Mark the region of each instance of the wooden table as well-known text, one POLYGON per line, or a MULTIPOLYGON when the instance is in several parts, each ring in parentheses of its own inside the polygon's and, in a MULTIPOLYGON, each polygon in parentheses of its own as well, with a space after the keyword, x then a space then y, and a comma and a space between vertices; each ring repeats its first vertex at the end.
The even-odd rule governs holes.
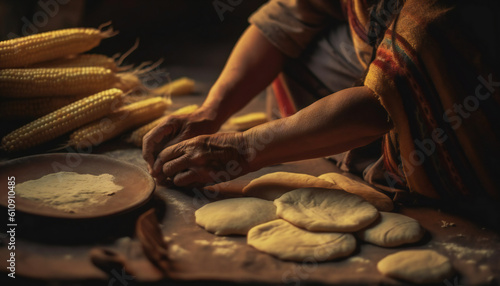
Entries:
MULTIPOLYGON (((187 285, 191 281, 219 281, 211 284, 246 282, 301 285, 313 282, 338 285, 353 284, 380 284, 399 285, 404 283, 382 276, 376 269, 377 262, 387 255, 403 249, 433 249, 449 257, 458 274, 447 281, 443 281, 443 285, 500 284, 500 235, 468 220, 429 208, 414 208, 398 206, 397 211, 417 219, 429 233, 421 244, 390 249, 367 244, 360 244, 353 257, 324 263, 309 261, 301 263, 280 261, 247 245, 244 236, 219 237, 207 232, 195 224, 194 211, 206 203, 224 196, 236 196, 236 192, 221 194, 217 197, 199 190, 185 191, 158 186, 153 199, 150 203, 133 212, 105 220, 86 223, 65 223, 28 218, 20 223, 16 252, 17 258, 16 274, 19 281, 34 285, 57 283, 71 284, 75 281, 80 285, 126 285, 123 283, 164 281, 169 285, 174 282, 187 285), (161 215, 161 229, 168 246, 168 252, 174 271, 171 278, 165 278, 146 258, 134 233, 136 218, 150 207, 156 207, 161 215), (96 247, 109 249, 124 255, 135 277, 122 276, 122 268, 104 272, 90 262, 89 251, 96 247), (454 226, 442 227, 451 222, 454 226)), ((233 180, 232 185, 236 191, 254 178, 266 173, 277 171, 297 172, 315 175, 339 170, 333 163, 321 158, 269 167, 233 180)), ((118 159, 146 168, 140 149, 124 143, 117 139, 94 149, 93 153, 118 159)), ((202 81, 200 94, 183 97, 173 97, 174 108, 201 103, 212 79, 202 81)), ((0 242, 0 270, 6 272, 8 250, 6 246, 6 238, 3 232, 0 242)), ((261 95, 238 114, 262 110, 266 99, 261 95)), ((3 272, 0 279, 12 283, 3 272)), ((205 71, 201 70, 197 73, 201 78, 205 71)), ((184 74, 199 79, 196 75, 184 74)))
MULTIPOLYGON (((423 242, 417 245, 389 249, 367 244, 360 244, 354 256, 346 259, 322 263, 307 261, 301 263, 281 261, 257 250, 246 244, 246 238, 239 236, 219 237, 207 232, 195 224, 194 211, 204 204, 227 194, 220 194, 217 198, 200 190, 184 191, 158 186, 153 201, 137 211, 109 221, 81 225, 81 236, 64 233, 64 225, 52 224, 36 225, 34 221, 26 220, 19 223, 21 227, 33 229, 27 237, 18 237, 16 253, 17 259, 17 276, 43 281, 86 281, 92 285, 99 282, 105 284, 114 282, 121 273, 121 268, 106 274, 90 262, 89 253, 92 248, 100 247, 112 250, 125 256, 134 275, 133 282, 169 281, 144 257, 140 243, 134 236, 133 226, 139 214, 153 205, 162 212, 161 229, 168 246, 168 252, 174 271, 172 279, 176 281, 191 281, 210 280, 235 282, 284 283, 302 284, 312 282, 338 285, 353 284, 401 284, 401 282, 381 276, 376 269, 377 262, 387 255, 403 249, 433 249, 449 257, 458 274, 448 281, 443 281, 444 285, 461 285, 495 283, 500 282, 500 235, 464 219, 434 209, 398 207, 398 211, 418 220, 429 233, 423 242), (454 226, 444 227, 444 222, 453 223, 454 226), (39 230, 39 239, 32 233, 39 230)), ((232 182, 236 186, 245 184, 252 178, 274 171, 285 171, 306 173, 314 175, 337 170, 335 165, 325 159, 315 159, 264 168, 257 172, 246 175, 232 182)), ((126 161, 145 168, 139 148, 126 148, 105 152, 101 155, 126 161)), ((8 252, 4 241, 0 249, 0 256, 5 258, 8 252)), ((0 266, 5 272, 7 260, 1 259, 0 266)), ((78 229, 67 225, 67 229, 78 229)))

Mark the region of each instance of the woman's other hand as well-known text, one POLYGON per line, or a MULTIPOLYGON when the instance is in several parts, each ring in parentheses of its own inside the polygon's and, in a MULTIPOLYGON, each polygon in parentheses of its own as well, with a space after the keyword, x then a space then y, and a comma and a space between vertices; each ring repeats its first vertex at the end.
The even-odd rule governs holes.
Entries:
POLYGON ((242 133, 219 133, 211 135, 203 135, 192 138, 166 148, 161 151, 155 161, 152 169, 152 173, 160 183, 170 178, 176 186, 192 186, 201 185, 226 181, 245 174, 250 171, 249 165, 246 156, 246 142, 242 133))
POLYGON ((178 115, 173 115, 165 118, 160 124, 145 135, 143 139, 143 157, 147 163, 152 176, 157 174, 153 172, 153 166, 157 157, 161 151, 168 147, 176 144, 182 141, 201 135, 214 133, 221 127, 216 121, 212 111, 199 108, 199 109, 190 114, 178 115))

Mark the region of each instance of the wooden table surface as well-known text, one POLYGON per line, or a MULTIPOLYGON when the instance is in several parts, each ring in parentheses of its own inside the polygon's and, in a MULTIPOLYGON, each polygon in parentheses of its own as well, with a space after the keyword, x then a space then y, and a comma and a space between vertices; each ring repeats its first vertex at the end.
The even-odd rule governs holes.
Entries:
MULTIPOLYGON (((489 284, 498 285, 500 281, 500 235, 487 228, 467 220, 435 209, 397 206, 397 211, 418 220, 427 231, 427 237, 420 244, 390 249, 360 243, 353 257, 322 263, 311 261, 301 263, 280 261, 247 245, 244 236, 219 237, 207 232, 195 224, 194 211, 206 203, 224 196, 236 196, 238 190, 252 179, 266 173, 277 171, 288 171, 315 175, 338 170, 330 161, 321 158, 269 167, 236 179, 231 183, 236 193, 222 193, 215 197, 200 190, 190 191, 171 189, 164 186, 157 186, 153 200, 145 206, 130 213, 105 220, 86 222, 62 222, 30 217, 21 218, 16 247, 16 274, 25 285, 58 285, 66 283, 73 285, 125 285, 117 282, 147 282, 162 281, 169 284, 190 281, 222 281, 234 283, 249 282, 302 285, 313 282, 338 285, 353 284, 378 284, 401 285, 405 283, 382 276, 376 269, 377 262, 387 255, 403 249, 433 249, 449 257, 457 271, 456 276, 444 281, 441 285, 470 285, 489 284), (139 215, 151 207, 156 207, 161 215, 161 229, 168 246, 169 257, 174 270, 171 278, 166 278, 148 261, 134 232, 135 221, 139 215), (104 272, 90 262, 89 251, 96 247, 109 249, 121 254, 126 258, 134 277, 123 276, 122 269, 104 272), (445 223, 453 223, 454 226, 444 227, 445 223)), ((145 169, 146 165, 142 158, 140 149, 124 143, 118 138, 97 148, 93 152, 128 162, 145 169)), ((196 103, 201 103, 212 79, 205 79, 198 88, 203 92, 196 95, 173 98, 175 108, 196 103)), ((7 238, 3 232, 0 238, 0 266, 2 273, 0 281, 13 282, 6 277, 7 238)), ((265 99, 262 94, 238 114, 263 110, 265 99)), ((203 79, 204 70, 196 72, 203 79)))
MULTIPOLYGON (((70 226, 56 222, 41 222, 32 218, 19 222, 20 227, 32 229, 23 236, 18 237, 16 247, 17 266, 16 273, 19 277, 33 278, 37 281, 70 281, 77 280, 110 283, 120 271, 105 273, 90 262, 89 251, 95 247, 110 249, 125 256, 134 275, 134 281, 142 282, 164 280, 160 272, 144 256, 140 243, 134 235, 133 226, 139 214, 154 205, 162 214, 161 229, 168 246, 169 257, 174 270, 171 278, 177 281, 210 280, 236 282, 287 283, 299 283, 314 282, 339 285, 352 284, 401 284, 401 282, 382 276, 376 269, 377 262, 387 255, 403 249, 433 249, 449 257, 458 273, 448 281, 443 281, 444 285, 462 285, 496 283, 500 282, 500 235, 466 220, 434 209, 398 207, 397 211, 418 220, 428 233, 423 242, 415 245, 389 249, 360 243, 353 257, 322 263, 307 261, 301 263, 280 261, 247 245, 245 237, 236 236, 220 237, 207 232, 195 224, 194 211, 206 203, 218 199, 200 190, 186 191, 157 186, 153 201, 147 206, 129 214, 107 221, 70 226), (443 222, 454 223, 449 227, 443 227, 443 222)), ((314 175, 337 170, 335 165, 325 159, 314 159, 269 167, 234 180, 231 184, 237 187, 245 184, 252 178, 274 171, 285 171, 305 173, 314 175)), ((139 148, 126 148, 102 153, 103 155, 126 161, 145 168, 139 148)), ((7 257, 6 239, 1 239, 0 256, 7 257)), ((6 259, 1 259, 0 264, 3 272, 7 268, 6 259)), ((228 195, 221 192, 220 196, 228 195)))

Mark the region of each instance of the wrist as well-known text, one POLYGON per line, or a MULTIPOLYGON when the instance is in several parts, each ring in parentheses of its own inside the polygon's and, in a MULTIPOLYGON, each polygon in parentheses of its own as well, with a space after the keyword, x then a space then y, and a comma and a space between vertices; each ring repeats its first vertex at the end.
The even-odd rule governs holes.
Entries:
POLYGON ((205 125, 207 125, 209 133, 213 133, 219 130, 219 129, 223 122, 221 123, 218 115, 218 111, 217 108, 210 105, 203 104, 191 114, 194 118, 196 118, 201 121, 205 122, 205 125))
POLYGON ((245 173, 252 172, 260 169, 255 163, 256 154, 254 146, 248 132, 236 132, 234 134, 237 139, 238 143, 238 152, 240 156, 240 163, 246 171, 245 173))
POLYGON ((234 104, 230 103, 235 100, 231 98, 230 88, 225 85, 218 80, 212 87, 209 92, 205 100, 200 108, 204 112, 220 127, 224 124, 229 117, 235 112, 234 108, 234 104))
POLYGON ((241 151, 244 155, 248 165, 249 171, 255 171, 269 165, 266 162, 266 145, 270 143, 268 139, 273 137, 266 137, 273 134, 268 134, 269 129, 256 128, 252 128, 241 133, 242 140, 241 151))
POLYGON ((289 132, 287 127, 287 123, 291 118, 285 118, 283 119, 274 120, 247 130, 243 132, 243 136, 246 146, 247 157, 249 161, 249 165, 252 171, 258 170, 264 167, 273 165, 285 162, 287 156, 291 153, 290 151, 289 144, 286 144, 286 136, 289 132))

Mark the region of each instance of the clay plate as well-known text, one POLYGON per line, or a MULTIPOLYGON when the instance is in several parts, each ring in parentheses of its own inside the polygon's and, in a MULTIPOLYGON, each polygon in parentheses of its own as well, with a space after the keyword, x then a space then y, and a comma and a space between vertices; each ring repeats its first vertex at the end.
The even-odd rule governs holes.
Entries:
POLYGON ((150 199, 155 188, 155 183, 152 177, 142 169, 134 165, 102 155, 95 155, 71 153, 57 153, 53 154, 36 155, 24 157, 0 163, 0 205, 7 207, 8 198, 8 177, 14 176, 16 184, 40 178, 45 175, 61 171, 74 172, 81 174, 99 175, 105 173, 115 176, 115 183, 124 187, 108 199, 106 203, 87 208, 83 212, 71 213, 46 206, 34 201, 22 198, 18 194, 15 199, 15 207, 17 211, 48 217, 82 219, 95 218, 117 214, 137 208, 144 204, 150 199))

